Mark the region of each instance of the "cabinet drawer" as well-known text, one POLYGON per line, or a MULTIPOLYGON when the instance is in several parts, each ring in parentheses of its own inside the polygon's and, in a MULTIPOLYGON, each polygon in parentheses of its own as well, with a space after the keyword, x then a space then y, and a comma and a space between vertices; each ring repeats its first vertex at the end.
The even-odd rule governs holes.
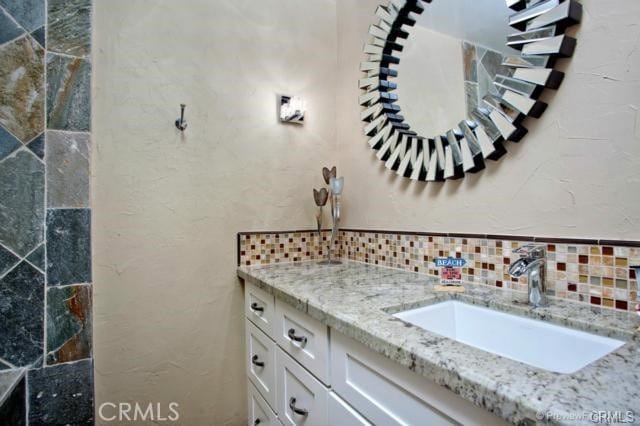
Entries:
POLYGON ((320 380, 329 385, 329 342, 328 327, 320 322, 297 310, 283 302, 276 303, 275 336, 276 343, 320 380))
POLYGON ((503 420, 431 381, 409 370, 405 367, 373 351, 356 341, 333 330, 331 350, 331 377, 333 390, 352 405, 356 410, 373 423, 379 425, 450 425, 454 424, 475 425, 505 425, 503 420))
POLYGON ((328 425, 345 425, 353 426, 357 425, 368 426, 372 425, 350 406, 337 395, 333 392, 329 392, 328 403, 328 425))
POLYGON ((274 327, 275 305, 273 295, 247 282, 245 288, 245 315, 250 320, 271 338, 274 336, 274 327))
POLYGON ((277 418, 276 414, 271 409, 251 382, 248 382, 248 426, 281 426, 281 424, 277 418))
POLYGON ((275 400, 276 374, 275 350, 276 346, 274 342, 270 339, 260 330, 254 325, 250 321, 246 320, 246 346, 247 350, 246 357, 246 365, 248 378, 254 384, 261 394, 271 407, 275 408, 276 404, 275 400))
POLYGON ((280 348, 277 348, 276 362, 277 366, 277 405, 280 421, 285 425, 303 425, 307 426, 328 425, 328 390, 315 378, 280 348))

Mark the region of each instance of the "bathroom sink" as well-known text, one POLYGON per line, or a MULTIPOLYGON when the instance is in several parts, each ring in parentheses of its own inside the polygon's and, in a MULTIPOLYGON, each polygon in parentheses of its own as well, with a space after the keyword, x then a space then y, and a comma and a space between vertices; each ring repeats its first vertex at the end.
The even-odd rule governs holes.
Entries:
POLYGON ((448 301, 395 314, 394 316, 419 327, 488 352, 553 372, 564 373, 573 373, 613 351, 623 345, 623 341, 591 334, 539 321, 455 301, 448 301))

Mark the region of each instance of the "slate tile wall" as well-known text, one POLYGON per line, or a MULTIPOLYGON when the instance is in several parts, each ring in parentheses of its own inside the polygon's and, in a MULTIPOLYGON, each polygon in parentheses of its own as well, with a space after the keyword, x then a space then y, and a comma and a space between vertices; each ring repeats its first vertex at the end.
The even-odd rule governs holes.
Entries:
POLYGON ((29 368, 27 384, 24 388, 24 424, 93 424, 92 297, 90 174, 91 144, 91 0, 0 0, 0 325, 0 370, 29 368))

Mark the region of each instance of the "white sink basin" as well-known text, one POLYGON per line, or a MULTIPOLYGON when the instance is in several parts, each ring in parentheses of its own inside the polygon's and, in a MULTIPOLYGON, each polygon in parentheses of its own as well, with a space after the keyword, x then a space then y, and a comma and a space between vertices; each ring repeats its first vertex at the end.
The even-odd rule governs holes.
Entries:
POLYGON ((625 342, 615 339, 593 335, 588 333, 488 309, 455 301, 448 301, 395 314, 394 316, 419 327, 449 338, 492 353, 550 371, 561 373, 573 373, 622 346, 625 342))

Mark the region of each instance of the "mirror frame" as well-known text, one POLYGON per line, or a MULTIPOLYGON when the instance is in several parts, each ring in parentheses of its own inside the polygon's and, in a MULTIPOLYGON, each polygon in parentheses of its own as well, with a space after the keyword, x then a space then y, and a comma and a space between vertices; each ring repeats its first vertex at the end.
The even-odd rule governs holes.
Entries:
POLYGON ((444 134, 427 137, 417 134, 405 120, 398 105, 397 84, 389 79, 398 76, 398 71, 391 66, 399 64, 403 46, 400 41, 410 37, 409 28, 417 24, 414 15, 422 14, 430 0, 391 0, 376 7, 377 24, 370 25, 369 34, 372 38, 364 47, 365 59, 360 65, 360 71, 367 74, 357 82, 363 91, 358 102, 362 108, 361 117, 370 147, 377 151, 376 156, 385 163, 386 168, 415 181, 443 181, 463 178, 466 173, 475 173, 485 168, 485 160, 499 160, 506 152, 503 144, 507 141, 519 142, 527 132, 522 122, 528 117, 539 118, 548 105, 538 99, 545 89, 558 90, 565 73, 553 68, 557 59, 571 57, 576 47, 576 39, 565 34, 567 28, 580 22, 582 15, 582 5, 576 0, 504 0, 513 13, 509 18, 509 25, 518 31, 507 37, 506 45, 521 51, 520 55, 505 57, 503 65, 513 69, 513 76, 496 75, 493 84, 505 91, 500 97, 486 95, 481 105, 455 127, 444 134))

